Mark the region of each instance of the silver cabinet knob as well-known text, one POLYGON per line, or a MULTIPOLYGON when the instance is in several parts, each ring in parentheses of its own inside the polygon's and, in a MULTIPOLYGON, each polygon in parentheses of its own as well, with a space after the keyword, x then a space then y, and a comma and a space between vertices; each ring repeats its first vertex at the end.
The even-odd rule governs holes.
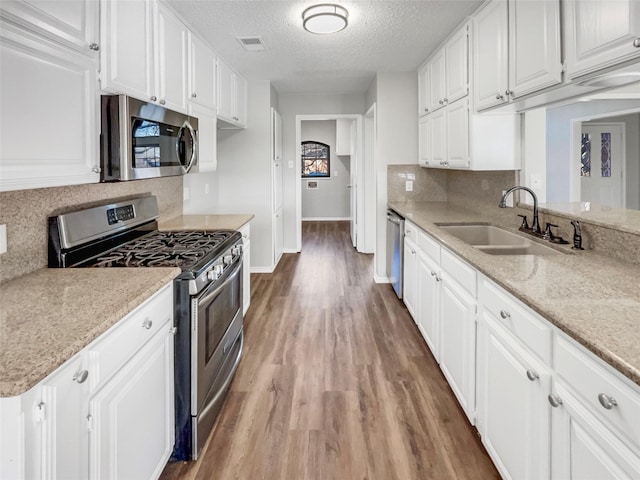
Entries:
POLYGON ((88 376, 88 370, 81 370, 74 374, 74 375, 72 380, 80 384, 86 381, 86 380, 88 376))
POLYGON ((535 381, 539 379, 539 375, 535 370, 531 370, 531 369, 526 371, 527 378, 531 381, 535 381))
POLYGON ((165 105, 166 103, 167 102, 163 99, 159 102, 161 105, 165 105))
POLYGON ((495 98, 498 100, 503 100, 504 98, 504 96, 499 94, 498 95, 497 93, 495 98))
POLYGON ((156 96, 152 96, 151 95, 150 100, 154 102, 157 101, 157 97, 156 96))
POLYGON ((562 399, 558 396, 553 394, 549 394, 548 396, 548 400, 552 407, 556 408, 563 404, 562 399))
POLYGON ((197 95, 195 92, 191 94, 192 98, 196 98, 197 96, 197 95))
POLYGON ((633 42, 633 46, 637 48, 640 48, 640 37, 636 38, 633 42))
POLYGON ((443 105, 443 100, 439 100, 439 102, 437 102, 441 105, 443 105))
POLYGON ((426 106, 424 109, 425 112, 428 112, 429 110, 426 106))
POLYGON ((443 103, 447 104, 448 103, 448 99, 446 98, 444 98, 443 101, 443 103))
POLYGON ((95 51, 99 51, 99 45, 96 43, 92 43, 89 45, 89 49, 95 51))
POLYGON ((511 317, 510 313, 509 312, 505 310, 501 310, 500 313, 501 318, 503 319, 507 319, 511 317))
POLYGON ((513 95, 513 91, 507 89, 505 92, 506 97, 507 96, 509 96, 513 95))
POLYGON ((146 329, 151 329, 152 327, 152 320, 148 319, 147 319, 142 323, 142 327, 146 329))
POLYGON ((95 167, 92 167, 92 172, 95 173, 99 173, 101 172, 101 168, 97 166, 93 166, 95 167))
POLYGON ((603 393, 598 394, 598 399, 603 408, 610 410, 614 407, 618 405, 616 399, 603 393))

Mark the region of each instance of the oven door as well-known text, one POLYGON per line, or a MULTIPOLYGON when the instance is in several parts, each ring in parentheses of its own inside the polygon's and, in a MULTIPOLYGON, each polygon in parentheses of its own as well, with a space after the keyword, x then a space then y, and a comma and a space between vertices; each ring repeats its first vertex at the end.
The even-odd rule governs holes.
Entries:
MULTIPOLYGON (((196 419, 194 425, 200 432, 193 432, 194 438, 208 434, 238 364, 241 351, 243 319, 242 314, 242 256, 238 256, 234 262, 220 278, 192 300, 192 375, 191 410, 192 416, 203 417, 196 419), (210 425, 207 429, 203 422, 210 425)), ((194 453, 198 451, 194 444, 194 453)))

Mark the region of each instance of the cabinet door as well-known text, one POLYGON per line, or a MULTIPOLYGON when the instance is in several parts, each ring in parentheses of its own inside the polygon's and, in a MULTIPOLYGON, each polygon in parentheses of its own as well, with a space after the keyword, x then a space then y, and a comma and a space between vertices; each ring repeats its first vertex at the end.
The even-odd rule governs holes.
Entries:
POLYGON ((403 300, 414 321, 417 319, 417 286, 418 282, 417 275, 417 267, 418 261, 416 244, 411 240, 405 237, 404 244, 403 277, 403 300))
POLYGON ((206 172, 215 171, 217 167, 217 132, 216 127, 217 119, 214 110, 209 109, 193 102, 189 102, 189 115, 193 116, 198 118, 198 172, 206 172))
POLYGON ((473 425, 474 422, 473 413, 475 406, 475 311, 476 301, 461 287, 451 280, 443 272, 443 278, 441 290, 441 336, 440 366, 462 408, 473 425))
POLYGON ((174 440, 173 352, 173 334, 169 333, 169 322, 149 343, 91 399, 90 404, 93 426, 91 433, 90 466, 90 479, 154 479, 159 477, 172 451, 174 440))
POLYGON ((573 78, 628 60, 640 57, 640 3, 636 0, 578 0, 562 2, 564 6, 565 50, 568 77, 573 78))
POLYGON ((431 115, 425 115, 419 118, 419 162, 421 166, 429 167, 432 159, 431 121, 431 115))
MULTIPOLYGON (((278 111, 274 109, 272 109, 273 118, 272 116, 273 126, 272 134, 273 136, 273 160, 278 162, 282 162, 282 118, 278 111)), ((350 121, 348 127, 349 137, 350 137, 350 121)), ((350 139, 347 140, 350 149, 350 139)), ((352 152, 349 151, 346 155, 348 155, 352 152)))
POLYGON ((216 104, 218 117, 227 121, 234 121, 234 109, 235 99, 234 95, 235 81, 235 74, 219 57, 217 60, 217 99, 216 104))
POLYGON ((438 167, 446 167, 447 163, 447 141, 446 118, 446 109, 442 109, 430 115, 431 145, 431 151, 432 161, 430 165, 438 167))
POLYGON ((604 480, 635 479, 640 478, 640 457, 637 451, 632 450, 586 409, 563 382, 559 381, 554 384, 554 396, 562 402, 556 408, 551 407, 552 429, 552 473, 551 478, 555 480, 566 479, 574 480, 591 479, 604 480))
POLYGON ((156 39, 158 64, 156 69, 158 98, 159 103, 167 108, 185 113, 187 112, 187 35, 188 31, 185 25, 163 5, 159 4, 157 12, 157 35, 156 39))
POLYGON ((551 372, 527 352, 523 346, 500 327, 498 320, 494 320, 489 313, 484 312, 480 327, 478 346, 478 426, 482 441, 504 479, 537 479, 550 478, 550 414, 547 397, 551 390, 551 372))
POLYGON ((429 90, 430 108, 431 112, 444 107, 447 101, 446 94, 446 74, 445 49, 441 49, 429 62, 429 90))
POLYGON ((439 339, 440 317, 440 312, 439 308, 440 304, 440 278, 439 265, 432 259, 423 252, 419 252, 418 259, 418 269, 417 273, 418 281, 418 319, 417 323, 420 330, 435 359, 439 362, 440 350, 439 339))
POLYGON ((448 166, 454 168, 468 168, 470 164, 469 129, 470 114, 467 99, 462 99, 447 107, 446 118, 447 156, 448 166))
POLYGON ((3 21, 0 30, 0 64, 2 68, 2 80, 0 86, 0 175, 0 191, 99 182, 99 175, 97 71, 94 60, 90 57, 28 33, 3 21))
POLYGON ((92 57, 96 57, 99 48, 98 27, 98 16, 99 4, 93 0, 74 0, 58 1, 36 0, 3 0, 0 7, 4 15, 19 24, 36 30, 40 34, 51 38, 92 57))
POLYGON ((190 101, 210 109, 215 109, 216 95, 216 56, 202 40, 191 32, 188 32, 189 44, 189 97, 190 101))
POLYGON ((468 25, 466 25, 454 35, 445 46, 446 70, 446 95, 447 103, 450 104, 461 98, 465 97, 468 93, 469 80, 468 69, 469 59, 468 46, 469 44, 468 25))
POLYGON ((247 87, 248 87, 247 82, 244 78, 238 75, 235 75, 235 120, 237 124, 245 128, 247 124, 247 94, 248 96, 247 87))
POLYGON ((45 420, 43 426, 43 477, 61 480, 87 478, 88 474, 88 454, 89 448, 88 439, 89 433, 88 426, 89 386, 92 380, 87 369, 87 359, 82 355, 77 355, 47 378, 42 388, 45 420))
POLYGON ((430 112, 430 104, 430 64, 425 64, 418 72, 418 115, 424 115, 430 112))
POLYGON ((274 151, 273 153, 272 170, 272 195, 273 203, 272 207, 274 212, 282 209, 283 187, 282 145, 282 121, 281 117, 277 111, 273 110, 273 115, 272 119, 273 123, 273 128, 272 132, 273 138, 272 142, 274 151))
POLYGON ((509 90, 514 98, 560 83, 562 78, 560 31, 560 0, 548 1, 511 0, 509 4, 509 36, 510 40, 509 65, 509 90))
POLYGON ((243 315, 246 313, 250 305, 250 244, 250 240, 246 240, 243 247, 243 315))
POLYGON ((508 12, 506 0, 494 0, 473 17, 474 47, 474 89, 475 109, 481 109, 500 104, 508 101, 508 95, 504 95, 508 90, 508 12))
POLYGON ((274 265, 277 265, 282 255, 283 251, 283 212, 281 208, 275 212, 274 217, 274 265))
POLYGON ((145 101, 151 100, 154 95, 157 99, 158 94, 155 90, 154 79, 153 47, 154 43, 153 24, 157 5, 156 0, 135 0, 120 2, 102 0, 100 4, 101 8, 100 22, 101 28, 101 83, 102 89, 118 94, 124 93, 145 101))

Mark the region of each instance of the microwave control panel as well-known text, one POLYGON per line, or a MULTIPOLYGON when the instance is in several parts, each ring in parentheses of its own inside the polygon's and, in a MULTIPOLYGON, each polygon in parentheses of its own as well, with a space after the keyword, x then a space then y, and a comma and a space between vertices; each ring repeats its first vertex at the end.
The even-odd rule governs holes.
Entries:
POLYGON ((135 218, 135 211, 133 205, 128 205, 124 206, 110 209, 107 210, 107 214, 108 224, 111 225, 128 220, 135 218))

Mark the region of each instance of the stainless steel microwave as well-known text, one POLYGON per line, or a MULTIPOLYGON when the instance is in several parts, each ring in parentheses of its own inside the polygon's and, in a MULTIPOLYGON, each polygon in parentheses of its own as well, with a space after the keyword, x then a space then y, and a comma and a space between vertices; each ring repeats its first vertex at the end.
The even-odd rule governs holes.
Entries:
POLYGON ((158 105, 141 101, 124 95, 102 95, 101 100, 101 178, 102 182, 134 180, 166 176, 182 175, 189 172, 197 163, 198 153, 198 143, 197 139, 198 119, 170 110, 158 105))

